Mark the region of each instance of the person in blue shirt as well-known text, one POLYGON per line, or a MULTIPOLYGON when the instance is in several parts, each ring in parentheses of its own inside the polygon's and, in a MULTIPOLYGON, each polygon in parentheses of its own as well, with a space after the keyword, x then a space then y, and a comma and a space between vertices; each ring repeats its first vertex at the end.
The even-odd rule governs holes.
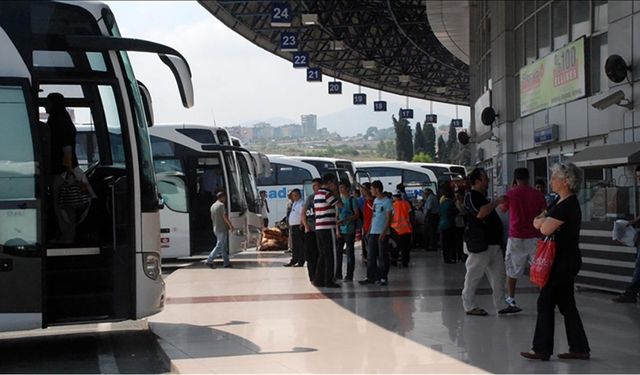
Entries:
POLYGON ((393 212, 392 200, 384 194, 382 182, 376 179, 371 185, 372 192, 375 197, 373 205, 373 214, 368 243, 369 242, 367 272, 367 277, 359 282, 361 284, 372 284, 377 282, 381 285, 388 285, 387 279, 389 268, 388 239, 390 222, 393 212))
POLYGON ((336 247, 336 279, 342 279, 343 249, 346 244, 347 266, 347 271, 343 281, 352 281, 355 267, 355 257, 354 248, 356 223, 360 215, 356 199, 350 195, 350 182, 342 180, 339 184, 339 191, 342 202, 342 208, 338 209, 338 217, 336 235, 337 246, 336 247))

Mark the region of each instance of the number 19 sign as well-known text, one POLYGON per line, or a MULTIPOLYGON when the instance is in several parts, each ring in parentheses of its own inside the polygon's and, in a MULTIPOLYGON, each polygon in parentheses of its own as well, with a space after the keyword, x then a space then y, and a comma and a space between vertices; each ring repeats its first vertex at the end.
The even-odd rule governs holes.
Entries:
POLYGON ((354 93, 353 96, 353 104, 356 105, 366 105, 366 99, 367 101, 366 94, 362 93, 354 93))
POLYGON ((307 79, 306 77, 307 82, 322 82, 322 73, 320 68, 308 68, 307 71, 307 79))

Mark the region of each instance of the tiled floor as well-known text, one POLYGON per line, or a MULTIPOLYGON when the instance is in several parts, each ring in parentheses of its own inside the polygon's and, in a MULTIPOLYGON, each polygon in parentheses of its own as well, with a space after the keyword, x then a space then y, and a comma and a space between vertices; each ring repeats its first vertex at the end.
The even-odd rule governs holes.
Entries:
MULTIPOLYGON (((611 295, 593 291, 579 291, 577 300, 592 348, 592 359, 588 361, 570 361, 553 358, 548 362, 527 361, 517 354, 529 349, 535 323, 536 289, 523 280, 517 299, 524 311, 518 315, 477 317, 465 316, 459 296, 464 276, 464 264, 444 265, 438 255, 415 250, 410 269, 391 269, 389 286, 362 286, 355 283, 343 283, 342 289, 318 289, 309 284, 305 268, 285 268, 281 266, 290 258, 279 253, 243 253, 234 258, 234 269, 209 269, 200 263, 174 272, 166 278, 168 300, 164 311, 151 319, 151 327, 161 340, 177 371, 195 373, 459 373, 466 372, 533 373, 640 373, 640 307, 635 304, 618 305, 610 302, 611 295)), ((556 321, 556 353, 567 349, 562 319, 558 313, 556 321)), ((484 281, 478 300, 485 309, 492 308, 489 286, 484 281)), ((356 280, 364 276, 364 268, 359 260, 356 269, 356 280)))

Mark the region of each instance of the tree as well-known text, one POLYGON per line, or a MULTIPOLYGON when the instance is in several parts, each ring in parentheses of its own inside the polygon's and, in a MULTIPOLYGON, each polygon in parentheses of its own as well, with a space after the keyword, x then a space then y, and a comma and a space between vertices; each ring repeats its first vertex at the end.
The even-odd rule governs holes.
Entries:
POLYGON ((365 132, 365 136, 368 140, 371 137, 375 138, 377 135, 378 131, 377 127, 376 127, 370 126, 372 127, 368 127, 366 133, 365 132))
POLYGON ((453 162, 457 155, 460 150, 458 146, 457 137, 457 133, 456 129, 451 122, 449 129, 448 138, 446 142, 447 155, 446 153, 445 158, 448 162, 453 162))
POLYGON ((426 154, 430 155, 434 160, 436 156, 436 137, 435 130, 432 124, 424 122, 423 131, 425 142, 424 150, 426 154))
POLYGON ((414 153, 417 153, 424 152, 425 148, 425 139, 423 131, 420 123, 418 122, 416 125, 416 127, 414 135, 414 153))
POLYGON ((429 155, 423 152, 418 153, 414 154, 412 161, 415 162, 431 163, 433 162, 433 158, 429 155))
POLYGON ((392 118, 396 135, 396 160, 409 161, 413 158, 413 146, 412 133, 411 128, 407 119, 399 118, 401 119, 396 119, 394 115, 392 118))
POLYGON ((437 160, 440 162, 444 162, 446 161, 446 157, 448 153, 447 150, 446 143, 442 135, 441 134, 438 138, 437 146, 437 160))
POLYGON ((386 149, 387 146, 386 145, 384 140, 380 140, 376 148, 376 154, 381 157, 385 157, 386 149))

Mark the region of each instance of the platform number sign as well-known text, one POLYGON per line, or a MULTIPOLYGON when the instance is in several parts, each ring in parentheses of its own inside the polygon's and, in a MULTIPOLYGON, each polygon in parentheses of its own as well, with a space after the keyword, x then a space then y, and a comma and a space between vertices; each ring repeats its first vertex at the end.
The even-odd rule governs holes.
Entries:
POLYGON ((387 110, 387 102, 385 101, 374 101, 374 112, 386 112, 387 110))
POLYGON ((412 119, 413 117, 414 112, 413 109, 400 109, 400 118, 403 119, 412 119))
POLYGON ((353 96, 353 104, 356 105, 366 105, 367 100, 366 95, 367 94, 361 93, 354 93, 353 96))
POLYGON ((425 120, 426 123, 434 124, 437 123, 437 115, 433 114, 427 114, 425 120))
POLYGON ((307 71, 307 79, 306 77, 307 82, 322 82, 322 73, 320 68, 308 68, 307 71))
POLYGON ((298 37, 297 33, 293 32, 282 32, 280 35, 280 49, 283 51, 297 51, 298 47, 298 37))
POLYGON ((463 127, 463 120, 461 119, 452 119, 451 121, 451 125, 456 128, 460 128, 463 127))
POLYGON ((292 60, 294 69, 295 68, 307 68, 309 65, 309 58, 308 53, 304 52, 297 52, 293 53, 293 60, 292 60))
POLYGON ((328 94, 342 94, 342 82, 339 82, 335 81, 333 82, 329 82, 328 85, 328 94))
POLYGON ((271 3, 271 26, 278 27, 287 27, 291 26, 292 16, 292 12, 290 7, 288 3, 273 2, 275 3, 271 3))

